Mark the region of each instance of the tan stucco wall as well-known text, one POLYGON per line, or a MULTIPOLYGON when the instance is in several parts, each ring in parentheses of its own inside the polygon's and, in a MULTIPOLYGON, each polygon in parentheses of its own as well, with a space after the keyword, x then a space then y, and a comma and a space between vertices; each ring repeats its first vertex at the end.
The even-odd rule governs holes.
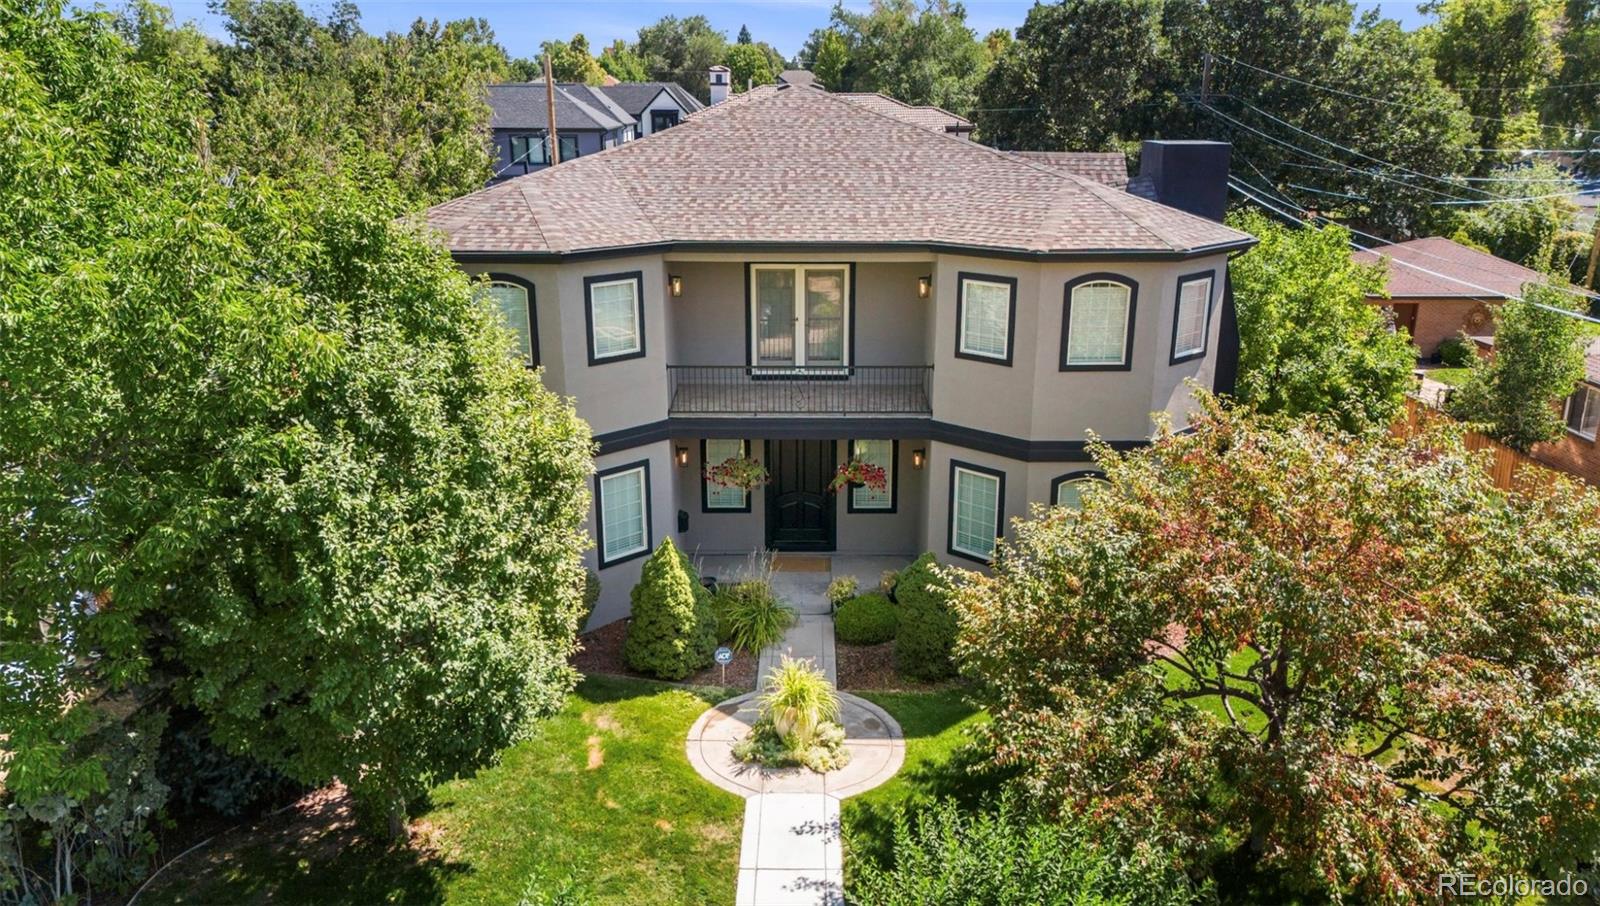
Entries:
MULTIPOLYGON (((679 505, 670 443, 661 442, 601 456, 596 459, 596 472, 642 460, 649 462, 650 489, 650 543, 652 550, 667 536, 681 542, 676 532, 676 515, 679 505)), ((585 556, 585 567, 598 573, 603 591, 588 626, 595 627, 629 616, 631 590, 638 581, 645 557, 638 557, 600 569, 598 565, 598 551, 592 546, 585 556)), ((594 479, 589 481, 591 500, 585 528, 594 538, 595 519, 594 479)))

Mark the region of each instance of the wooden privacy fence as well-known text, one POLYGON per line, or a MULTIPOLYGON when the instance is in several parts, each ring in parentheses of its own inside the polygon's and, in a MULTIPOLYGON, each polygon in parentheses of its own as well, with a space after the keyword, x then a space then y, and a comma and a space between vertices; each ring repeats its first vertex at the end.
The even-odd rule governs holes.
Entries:
MULTIPOLYGON (((1464 447, 1472 451, 1488 450, 1490 454, 1487 468, 1496 487, 1505 490, 1511 490, 1517 481, 1530 481, 1547 484, 1554 480, 1558 473, 1549 466, 1478 432, 1463 430, 1464 447)), ((1390 430, 1399 436, 1408 437, 1421 432, 1433 424, 1454 422, 1450 417, 1410 396, 1406 396, 1404 417, 1390 430)))

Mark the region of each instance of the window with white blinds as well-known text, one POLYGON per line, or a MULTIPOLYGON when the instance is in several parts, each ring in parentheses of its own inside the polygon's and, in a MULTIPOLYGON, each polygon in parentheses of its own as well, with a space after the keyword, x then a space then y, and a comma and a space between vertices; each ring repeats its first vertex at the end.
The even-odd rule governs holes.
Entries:
POLYGON ((965 355, 1002 360, 1010 360, 1010 332, 1014 287, 1009 283, 962 277, 960 281, 961 303, 961 316, 958 328, 958 351, 965 355))
POLYGON ((1085 499, 1107 484, 1103 477, 1087 476, 1057 479, 1053 504, 1075 511, 1081 510, 1085 499))
POLYGON ((493 281, 484 290, 485 296, 501 322, 512 334, 511 351, 530 365, 537 364, 536 351, 533 346, 531 309, 528 290, 523 286, 503 281, 493 281))
POLYGON ((1178 360, 1199 356, 1205 352, 1207 320, 1213 283, 1210 275, 1180 281, 1176 306, 1172 358, 1178 360))
POLYGON ((894 458, 894 440, 885 439, 881 440, 855 440, 851 442, 852 456, 866 463, 878 466, 884 469, 886 480, 884 488, 879 490, 864 486, 851 488, 850 510, 855 511, 892 510, 895 505, 895 488, 896 474, 894 458))
POLYGON ((592 358, 596 360, 641 354, 643 350, 638 277, 629 277, 621 279, 596 281, 589 284, 589 308, 592 349, 592 358))
POLYGON ((597 483, 597 508, 600 518, 600 559, 603 566, 649 550, 649 542, 647 518, 647 469, 644 463, 599 476, 597 483))
POLYGON ((952 552, 987 561, 992 558, 999 533, 1002 480, 1000 476, 953 464, 952 471, 950 546, 952 552))
POLYGON ((1590 440, 1594 440, 1600 423, 1600 393, 1587 385, 1580 385, 1568 399, 1566 407, 1566 420, 1569 431, 1590 440))
POLYGON ((1063 366, 1122 366, 1128 363, 1128 328, 1132 305, 1132 288, 1128 285, 1107 280, 1099 280, 1078 285, 1072 289, 1068 308, 1063 366))
MULTIPOLYGON (((748 505, 748 492, 742 488, 721 486, 703 478, 705 495, 704 506, 706 510, 746 510, 748 505)), ((742 458, 745 454, 744 440, 732 439, 705 439, 704 444, 704 467, 708 468, 735 458, 742 458)))

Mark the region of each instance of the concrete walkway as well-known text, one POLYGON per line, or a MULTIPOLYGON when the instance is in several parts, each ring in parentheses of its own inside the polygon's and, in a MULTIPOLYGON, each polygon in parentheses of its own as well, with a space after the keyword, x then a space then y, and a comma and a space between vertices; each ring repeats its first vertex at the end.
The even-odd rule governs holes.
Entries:
MULTIPOLYGON (((738 906, 838 906, 844 905, 840 799, 886 783, 903 765, 905 748, 902 730, 888 713, 861 698, 841 693, 841 717, 851 762, 839 770, 820 775, 805 768, 775 770, 742 762, 732 756, 733 745, 747 734, 760 715, 754 692, 721 703, 703 714, 691 729, 685 748, 690 762, 711 784, 747 798, 735 901, 738 906)), ((776 572, 771 580, 775 591, 796 609, 797 620, 780 643, 761 652, 758 689, 783 656, 808 659, 823 670, 830 682, 837 683, 833 622, 825 591, 831 572, 776 572)))

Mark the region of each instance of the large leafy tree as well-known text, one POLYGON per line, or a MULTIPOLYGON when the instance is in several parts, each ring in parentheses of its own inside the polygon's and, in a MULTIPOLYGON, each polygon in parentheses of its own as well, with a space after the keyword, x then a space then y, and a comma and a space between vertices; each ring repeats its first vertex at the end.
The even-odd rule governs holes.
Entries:
POLYGON ((1327 415, 1347 430, 1387 427, 1399 412, 1416 353, 1405 334, 1391 331, 1382 311, 1367 301, 1369 295, 1382 293, 1384 278, 1380 267, 1360 264, 1351 260, 1348 231, 1339 226, 1289 228, 1252 211, 1233 218, 1233 224, 1259 238, 1259 245, 1233 262, 1229 272, 1234 285, 1240 340, 1240 358, 1236 392, 1239 400, 1268 413, 1327 415))
POLYGON ((831 90, 878 91, 910 104, 934 104, 960 113, 972 108, 976 89, 990 61, 986 48, 966 22, 965 7, 951 0, 930 0, 919 10, 914 0, 874 0, 867 12, 855 12, 838 3, 833 9, 831 28, 842 36, 850 52, 850 61, 838 84, 824 82, 831 90))
POLYGON ((558 82, 572 82, 597 85, 603 82, 607 72, 591 54, 587 38, 579 32, 568 42, 556 40, 544 42, 542 52, 550 57, 553 78, 558 82))
POLYGON ((990 745, 1041 809, 1094 820, 1110 834, 1162 840, 1186 853, 1190 869, 1253 902, 1308 901, 1413 902, 1433 898, 1441 872, 1530 874, 1548 878, 1592 870, 1600 850, 1600 598, 1600 495, 1563 479, 1506 493, 1494 487, 1482 463, 1450 437, 1398 438, 1328 432, 1316 420, 1273 420, 1206 401, 1185 432, 1128 455, 1097 451, 1110 483, 1077 513, 1051 507, 1007 531, 992 577, 958 573, 954 600, 963 620, 958 656, 992 718, 990 745))
POLYGON ((1487 432, 1513 448, 1527 452, 1536 442, 1556 440, 1566 433, 1561 404, 1585 375, 1584 338, 1580 336, 1578 319, 1567 313, 1572 296, 1544 286, 1531 284, 1523 288, 1524 300, 1505 301, 1497 310, 1494 351, 1492 357, 1476 359, 1467 381, 1450 397, 1449 410, 1454 416, 1483 425, 1487 432))
POLYGON ((850 58, 850 50, 847 41, 837 29, 829 28, 814 33, 801 53, 802 60, 811 60, 811 68, 817 80, 828 90, 843 90, 846 84, 846 72, 850 58))
POLYGON ((1577 208, 1571 199, 1579 188, 1571 176, 1547 162, 1502 167, 1490 172, 1492 181, 1484 183, 1483 199, 1471 205, 1450 206, 1457 212, 1454 234, 1459 240, 1482 247, 1503 258, 1566 280, 1577 258, 1587 259, 1588 235, 1574 231, 1577 208))
MULTIPOLYGON (((1557 35, 1561 14, 1561 0, 1438 0, 1429 6, 1439 20, 1430 30, 1435 67, 1441 81, 1459 93, 1475 121, 1477 143, 1484 148, 1541 146, 1544 131, 1538 128, 1538 106, 1544 87, 1561 64, 1557 35)), ((1486 164, 1493 164, 1494 156, 1484 156, 1486 164)))
POLYGON ((776 74, 772 69, 768 57, 757 45, 750 43, 737 43, 729 47, 723 62, 730 70, 730 81, 735 92, 745 91, 747 87, 771 84, 775 81, 776 74))
POLYGON ((649 81, 650 77, 643 60, 629 48, 625 42, 619 38, 603 50, 598 60, 599 65, 610 75, 620 81, 629 82, 649 81))
POLYGON ((707 72, 710 66, 720 64, 727 54, 728 42, 725 34, 713 28, 704 15, 681 18, 667 15, 653 24, 640 29, 633 51, 642 61, 651 79, 675 82, 692 92, 703 101, 709 100, 709 85, 707 72))
POLYGON ((0 17, 0 142, 7 150, 0 183, 0 467, 0 643, 7 666, 0 694, 7 798, 22 805, 104 789, 107 779, 91 733, 133 708, 195 707, 216 740, 309 784, 343 779, 366 809, 398 819, 403 803, 436 780, 479 767, 561 701, 575 678, 567 664, 578 614, 589 432, 568 406, 507 355, 507 338, 445 253, 402 221, 398 193, 341 171, 319 180, 317 192, 291 192, 267 179, 235 174, 204 156, 205 91, 190 69, 142 61, 102 15, 71 13, 48 2, 0 17))
POLYGON ((1600 0, 1567 0, 1563 24, 1560 29, 1559 49, 1562 63, 1551 84, 1545 88, 1543 99, 1543 122, 1589 131, 1572 136, 1575 144, 1590 149, 1591 155, 1585 163, 1590 171, 1600 169, 1600 153, 1595 143, 1600 136, 1600 0))

